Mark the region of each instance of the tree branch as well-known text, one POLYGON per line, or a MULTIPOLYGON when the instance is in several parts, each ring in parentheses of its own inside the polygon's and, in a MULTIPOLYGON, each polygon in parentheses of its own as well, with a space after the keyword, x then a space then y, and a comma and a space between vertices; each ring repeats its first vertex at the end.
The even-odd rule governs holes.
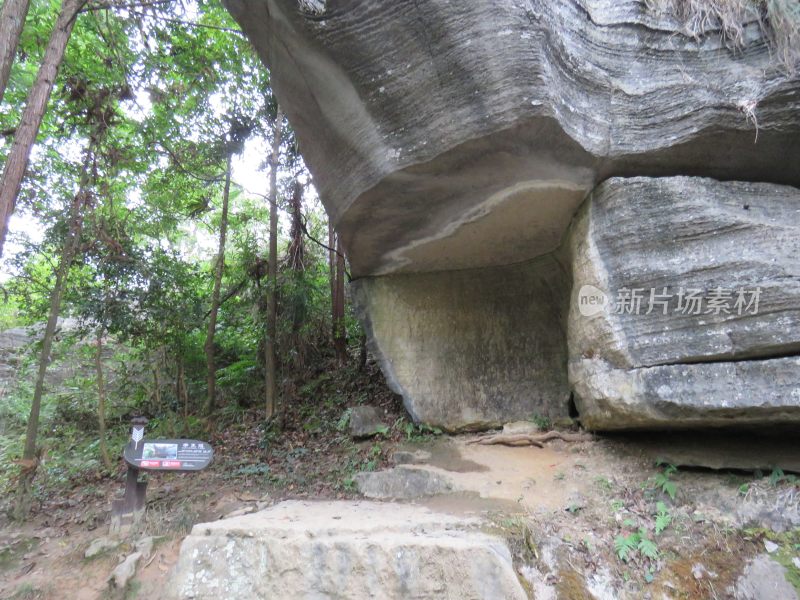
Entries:
POLYGON ((139 2, 127 4, 118 4, 113 2, 97 3, 93 3, 80 10, 81 13, 98 11, 102 10, 117 9, 144 8, 170 3, 174 0, 153 0, 151 1, 139 2))
POLYGON ((229 33, 233 33, 245 37, 245 33, 240 30, 232 28, 210 25, 177 19, 152 15, 146 15, 142 13, 131 10, 131 14, 142 17, 150 16, 158 19, 162 21, 197 28, 202 28, 215 30, 229 33))

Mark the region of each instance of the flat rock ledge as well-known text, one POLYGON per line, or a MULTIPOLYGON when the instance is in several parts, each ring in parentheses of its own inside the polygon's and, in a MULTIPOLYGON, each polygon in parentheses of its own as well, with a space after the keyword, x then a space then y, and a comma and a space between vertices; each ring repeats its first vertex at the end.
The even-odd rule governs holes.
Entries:
POLYGON ((504 540, 480 531, 482 521, 437 513, 421 506, 351 501, 312 502, 286 501, 264 511, 196 526, 182 544, 168 598, 183 599, 339 598, 492 599, 502 600, 525 599, 526 595, 513 569, 510 551, 504 540))

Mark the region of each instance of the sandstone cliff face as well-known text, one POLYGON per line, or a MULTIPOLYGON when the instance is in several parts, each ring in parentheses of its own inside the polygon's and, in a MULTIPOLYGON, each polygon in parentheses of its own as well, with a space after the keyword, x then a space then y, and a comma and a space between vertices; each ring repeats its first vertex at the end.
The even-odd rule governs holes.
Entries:
MULTIPOLYGON (((368 278, 360 286, 376 351, 390 380, 417 418, 459 429, 541 414, 566 414, 568 389, 577 390, 577 374, 567 386, 565 355, 578 356, 598 341, 572 328, 567 350, 566 319, 571 271, 588 260, 562 245, 574 214, 596 185, 612 177, 651 177, 654 201, 642 223, 648 230, 670 226, 673 195, 659 177, 681 176, 800 185, 800 79, 773 58, 761 27, 754 21, 744 27, 743 47, 733 52, 712 25, 697 39, 683 34, 675 18, 640 1, 588 0, 357 1, 227 0, 228 6, 271 69, 273 85, 292 122, 322 198, 342 239, 356 278, 368 278), (517 265, 507 288, 480 270, 517 265), (564 272, 555 282, 539 257, 550 254, 564 272), (456 306, 464 307, 473 292, 476 305, 456 315, 456 306), (527 285, 525 278, 549 283, 527 285), (514 289, 512 301, 500 299, 514 289)), ((609 324, 629 331, 631 340, 607 352, 643 354, 642 362, 608 363, 610 369, 637 368, 661 353, 666 364, 746 356, 776 356, 797 350, 796 290, 781 291, 791 326, 779 329, 777 313, 734 323, 736 342, 726 343, 719 329, 712 335, 695 321, 682 321, 683 332, 658 337, 663 318, 637 325, 609 324)), ((678 206, 684 219, 702 213, 695 232, 702 237, 721 227, 741 228, 741 236, 719 241, 763 250, 764 258, 776 249, 767 227, 751 216, 737 223, 722 204, 678 206)), ((744 186, 723 192, 744 195, 747 202, 796 218, 797 197, 784 188, 776 201, 770 189, 744 186)), ((690 254, 689 246, 668 248, 665 238, 650 236, 651 263, 690 254)), ((625 245, 609 249, 603 265, 617 280, 624 274, 625 245)), ((712 181, 685 179, 686 195, 707 198, 712 181)), ((692 260, 699 277, 716 269, 712 255, 692 260)), ((638 390, 621 395, 651 403, 638 390)), ((764 264, 757 258, 741 268, 759 270, 764 264)), ((631 191, 629 205, 636 207, 640 197, 631 191)), ((760 279, 782 285, 770 272, 760 279)))

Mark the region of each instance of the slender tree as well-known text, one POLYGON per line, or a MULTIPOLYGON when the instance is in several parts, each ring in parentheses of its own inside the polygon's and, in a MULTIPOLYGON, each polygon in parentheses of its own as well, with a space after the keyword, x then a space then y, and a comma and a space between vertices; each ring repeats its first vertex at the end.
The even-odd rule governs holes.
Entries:
MULTIPOLYGON (((328 219, 328 266, 329 282, 331 305, 331 314, 332 324, 334 323, 336 319, 335 314, 336 275, 336 255, 335 251, 336 245, 336 234, 332 223, 328 219)), ((332 325, 332 340, 336 333, 335 332, 332 325)))
POLYGON ((267 303, 266 336, 265 344, 266 364, 266 404, 265 409, 267 421, 276 415, 277 407, 277 361, 275 340, 277 331, 277 238, 278 234, 277 223, 278 219, 277 206, 278 199, 277 188, 277 173, 279 162, 283 120, 283 114, 278 106, 273 134, 272 149, 270 160, 270 189, 269 193, 270 215, 267 303))
POLYGON ((232 153, 228 151, 227 158, 225 180, 222 202, 222 207, 218 251, 215 264, 215 272, 208 326, 205 344, 205 349, 207 373, 207 390, 206 413, 211 415, 216 405, 216 368, 214 342, 219 308, 222 279, 224 271, 226 237, 227 235, 232 153))
POLYGON ((14 210, 33 146, 39 131, 42 121, 77 15, 85 4, 87 0, 62 0, 61 8, 53 30, 35 82, 31 88, 23 114, 7 159, 0 184, 0 258, 2 255, 10 218, 14 210))
POLYGON ((99 446, 102 462, 107 471, 112 471, 113 465, 108 450, 106 436, 106 394, 104 382, 102 353, 103 349, 103 331, 99 328, 97 331, 96 341, 95 364, 96 380, 98 400, 97 410, 99 435, 99 446))
POLYGON ((46 374, 61 307, 61 301, 65 285, 71 265, 79 250, 83 220, 84 206, 88 203, 91 160, 91 147, 87 152, 79 189, 71 201, 68 218, 68 232, 63 244, 54 284, 50 296, 48 318, 44 332, 35 386, 27 428, 23 455, 21 463, 22 470, 13 517, 22 521, 29 513, 32 484, 38 465, 37 440, 40 412, 46 374))
POLYGON ((344 319, 345 311, 345 302, 344 283, 345 269, 344 258, 341 243, 337 234, 336 238, 335 279, 333 302, 333 341, 335 354, 338 362, 342 365, 347 362, 347 345, 346 328, 344 319))
POLYGON ((305 272, 306 266, 306 254, 303 219, 303 185, 295 178, 289 203, 291 221, 289 243, 287 250, 286 266, 288 267, 289 297, 288 305, 291 321, 291 338, 290 342, 293 352, 294 368, 300 371, 305 365, 306 350, 301 333, 301 329, 306 317, 308 291, 305 272))
POLYGON ((30 4, 30 0, 5 0, 0 11, 0 101, 2 101, 8 82, 15 55, 30 4))
POLYGON ((188 392, 186 386, 185 369, 183 356, 181 352, 177 352, 175 356, 176 366, 176 379, 175 383, 176 389, 176 396, 182 405, 183 419, 183 428, 185 436, 189 434, 189 405, 188 392))

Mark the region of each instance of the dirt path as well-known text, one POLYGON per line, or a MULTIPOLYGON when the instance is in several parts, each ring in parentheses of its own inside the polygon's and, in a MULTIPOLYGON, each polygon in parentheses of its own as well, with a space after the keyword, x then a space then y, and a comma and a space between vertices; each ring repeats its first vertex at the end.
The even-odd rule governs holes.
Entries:
MULTIPOLYGON (((745 473, 672 470, 655 466, 652 451, 642 444, 604 439, 574 444, 553 441, 544 448, 469 445, 470 436, 440 437, 412 443, 397 440, 357 444, 348 451, 358 465, 383 468, 395 450, 420 451, 428 459, 407 467, 435 473, 452 481, 453 493, 411 500, 456 516, 480 514, 509 540, 520 574, 537 598, 639 598, 657 592, 668 598, 732 597, 732 589, 751 558, 764 553, 765 542, 778 544, 773 558, 791 566, 800 551, 800 487, 788 477, 774 482, 745 473), (655 545, 649 557, 637 539, 623 560, 618 541, 641 533, 655 545), (359 458, 373 455, 379 445, 382 462, 370 464, 359 458)), ((339 498, 355 492, 332 484, 321 488, 311 475, 306 487, 257 475, 258 469, 242 468, 232 477, 236 453, 222 454, 216 467, 200 475, 170 475, 151 478, 147 524, 116 549, 92 559, 83 558, 90 541, 107 533, 108 504, 121 485, 117 480, 78 488, 60 500, 47 503, 31 522, 20 528, 5 522, 0 529, 0 598, 67 598, 81 600, 121 598, 159 598, 177 557, 181 539, 194 523, 212 521, 238 510, 255 510, 289 497, 339 498), (161 536, 151 557, 140 564, 136 577, 124 592, 110 589, 107 578, 118 562, 132 551, 132 542, 141 535, 161 536)), ((318 473, 312 449, 308 466, 293 468, 318 473)), ((800 581, 800 568, 789 573, 800 581)))

